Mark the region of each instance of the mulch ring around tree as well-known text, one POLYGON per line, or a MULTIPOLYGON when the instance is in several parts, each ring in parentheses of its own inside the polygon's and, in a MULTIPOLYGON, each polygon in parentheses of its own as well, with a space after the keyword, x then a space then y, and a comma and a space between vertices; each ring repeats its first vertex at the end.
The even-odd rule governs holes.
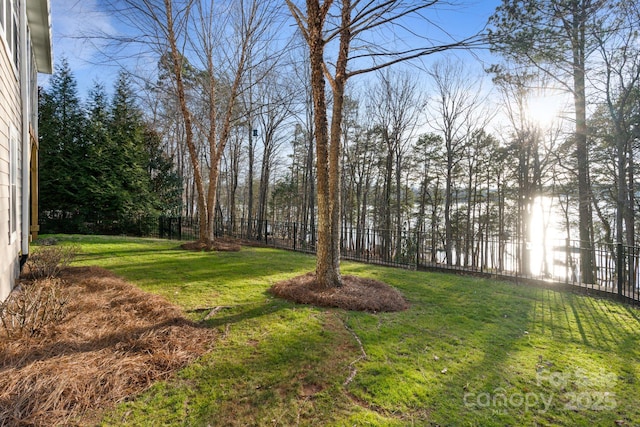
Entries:
POLYGON ((66 301, 65 314, 61 319, 49 323, 35 335, 28 333, 8 338, 5 330, 0 329, 0 420, 2 425, 85 425, 98 423, 103 411, 146 390, 156 381, 166 379, 211 348, 217 337, 216 331, 199 326, 184 317, 180 308, 171 304, 162 297, 144 292, 104 269, 93 267, 80 267, 64 269, 60 276, 62 280, 60 295, 66 301))
POLYGON ((342 277, 343 285, 339 287, 320 289, 316 286, 316 278, 315 273, 307 273, 307 274, 274 284, 269 290, 273 294, 284 299, 298 303, 315 305, 325 307, 335 307, 349 310, 373 312, 390 312, 401 311, 409 308, 409 304, 398 290, 382 282, 371 279, 347 275, 342 277))
POLYGON ((212 243, 208 244, 204 242, 198 241, 184 243, 180 247, 185 250, 198 252, 205 251, 235 252, 241 251, 241 246, 239 242, 233 239, 227 238, 216 238, 212 243))

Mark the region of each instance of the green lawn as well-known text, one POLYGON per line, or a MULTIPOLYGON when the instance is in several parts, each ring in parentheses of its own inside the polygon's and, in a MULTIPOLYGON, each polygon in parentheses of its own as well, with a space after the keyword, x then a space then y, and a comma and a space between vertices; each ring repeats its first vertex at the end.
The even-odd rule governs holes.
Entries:
POLYGON ((378 278, 400 289, 411 303, 411 309, 398 313, 372 314, 301 306, 273 298, 266 291, 274 282, 313 270, 314 257, 266 248, 245 248, 235 253, 191 253, 179 250, 177 242, 113 237, 61 236, 61 241, 78 243, 82 251, 75 265, 102 265, 148 291, 160 294, 182 307, 189 317, 199 321, 214 307, 222 307, 206 324, 221 331, 212 351, 168 381, 157 384, 147 392, 117 407, 104 418, 103 425, 238 425, 478 425, 562 425, 607 426, 640 424, 640 311, 614 302, 560 292, 456 275, 424 273, 345 262, 342 273, 378 278), (345 384, 355 368, 356 372, 351 382, 345 384), (356 337, 362 342, 365 358, 356 337))

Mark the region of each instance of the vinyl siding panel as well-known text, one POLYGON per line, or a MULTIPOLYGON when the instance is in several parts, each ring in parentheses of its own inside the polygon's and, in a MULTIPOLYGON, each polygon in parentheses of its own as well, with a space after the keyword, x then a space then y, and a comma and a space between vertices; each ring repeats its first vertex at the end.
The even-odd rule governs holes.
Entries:
MULTIPOLYGON (((11 4, 19 4, 21 8, 17 16, 18 25, 32 24, 36 33, 35 40, 39 49, 33 50, 31 41, 20 40, 18 49, 11 53, 14 44, 5 40, 5 31, 0 28, 0 301, 5 299, 11 291, 19 272, 21 249, 28 251, 29 233, 29 209, 22 210, 23 206, 28 207, 30 202, 28 195, 23 195, 23 187, 30 187, 28 177, 31 169, 28 161, 23 166, 23 159, 31 160, 31 142, 29 138, 29 123, 22 123, 23 115, 23 104, 22 95, 29 99, 23 100, 30 107, 25 112, 25 121, 33 121, 31 129, 37 141, 37 89, 36 56, 41 63, 41 71, 51 72, 51 51, 49 1, 43 0, 20 0, 11 4), (22 77, 31 90, 21 92, 19 72, 14 65, 14 57, 16 52, 20 52, 21 67, 30 67, 22 77), (15 148, 12 152, 12 140, 15 148)), ((18 30, 18 34, 30 34, 30 31, 18 30)))
POLYGON ((15 279, 19 272, 20 235, 21 183, 22 176, 21 159, 22 152, 21 135, 21 112, 20 89, 16 73, 7 50, 7 44, 0 41, 0 300, 4 300, 10 292, 15 279), (11 241, 9 228, 11 215, 10 197, 11 193, 10 170, 10 139, 13 133, 17 141, 17 182, 18 186, 16 191, 18 211, 16 229, 16 238, 11 241))

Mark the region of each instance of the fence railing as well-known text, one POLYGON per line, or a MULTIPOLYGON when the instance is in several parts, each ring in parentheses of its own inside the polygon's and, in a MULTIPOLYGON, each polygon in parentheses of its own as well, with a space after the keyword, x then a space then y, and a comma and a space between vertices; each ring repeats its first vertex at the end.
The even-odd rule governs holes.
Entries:
MULTIPOLYGON (((432 269, 485 275, 495 277, 523 279, 575 286, 600 292, 632 302, 640 302, 640 248, 598 242, 589 250, 594 261, 593 269, 594 283, 585 283, 580 272, 580 257, 585 255, 585 248, 576 240, 558 240, 539 243, 512 241, 489 236, 474 236, 473 240, 456 239, 447 249, 440 236, 425 232, 406 230, 402 231, 355 227, 343 224, 341 232, 341 258, 368 263, 420 270, 432 269)), ((267 246, 309 253, 316 253, 316 234, 314 225, 304 225, 296 222, 262 221, 237 218, 232 220, 217 220, 215 226, 215 236, 235 238, 267 246)), ((157 222, 157 227, 150 230, 149 236, 161 238, 183 240, 197 240, 199 225, 195 219, 181 217, 175 218, 162 217, 157 222)))

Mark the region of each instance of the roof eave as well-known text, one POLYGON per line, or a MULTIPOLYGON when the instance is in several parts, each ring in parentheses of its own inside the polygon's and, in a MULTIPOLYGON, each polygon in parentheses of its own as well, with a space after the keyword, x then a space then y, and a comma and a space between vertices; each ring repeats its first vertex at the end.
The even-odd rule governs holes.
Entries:
POLYGON ((27 18, 29 26, 36 63, 37 71, 42 73, 51 74, 53 70, 51 35, 51 20, 49 0, 31 0, 27 2, 27 18))

